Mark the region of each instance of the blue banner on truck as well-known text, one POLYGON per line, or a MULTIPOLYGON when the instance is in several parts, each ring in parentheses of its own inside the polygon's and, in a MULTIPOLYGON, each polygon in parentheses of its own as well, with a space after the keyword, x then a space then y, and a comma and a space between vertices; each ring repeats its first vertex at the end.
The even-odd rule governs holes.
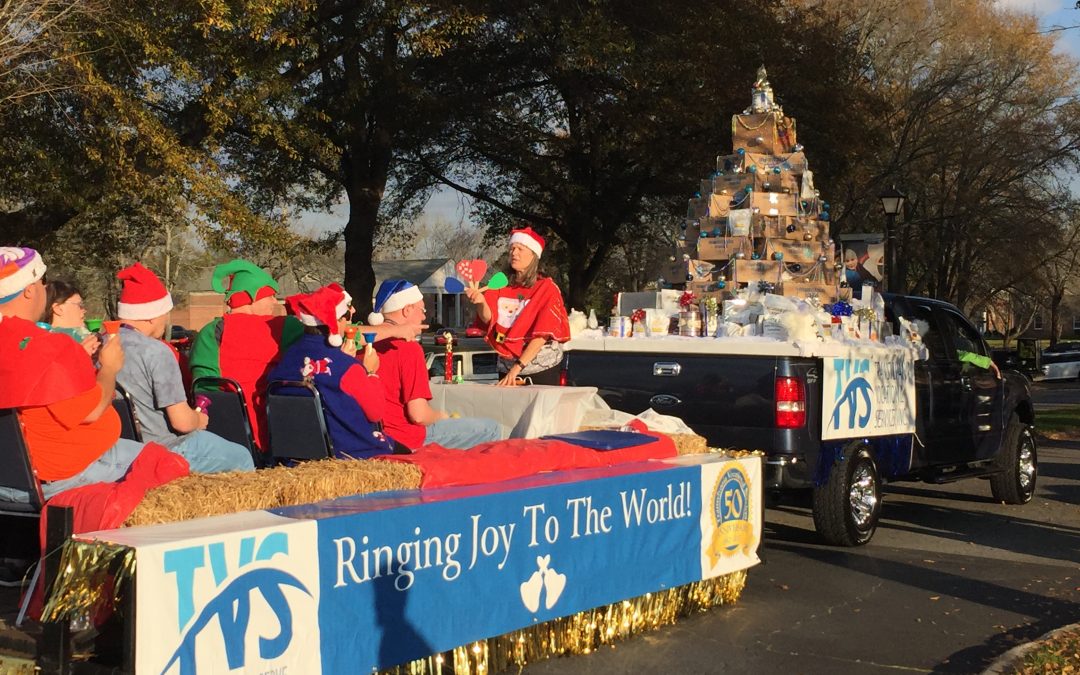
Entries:
POLYGON ((599 470, 579 471, 486 486, 344 498, 308 506, 93 534, 95 538, 136 548, 136 660, 138 673, 357 673, 383 668, 598 606, 746 568, 756 563, 761 532, 760 459, 699 456, 599 470))

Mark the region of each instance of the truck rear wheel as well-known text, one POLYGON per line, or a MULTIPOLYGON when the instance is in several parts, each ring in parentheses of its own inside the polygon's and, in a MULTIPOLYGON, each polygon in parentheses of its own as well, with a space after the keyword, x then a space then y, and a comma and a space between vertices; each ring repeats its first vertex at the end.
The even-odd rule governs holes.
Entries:
POLYGON ((828 543, 843 546, 857 546, 867 543, 872 538, 879 519, 881 507, 881 483, 874 461, 867 449, 859 443, 846 448, 841 459, 833 465, 827 483, 813 490, 813 516, 816 529, 828 543))
POLYGON ((1036 444, 1029 426, 1021 422, 1018 416, 1013 412, 1007 427, 1003 445, 998 457, 999 467, 1004 471, 990 477, 991 490, 994 499, 1009 504, 1023 504, 1029 502, 1035 491, 1038 469, 1036 444))

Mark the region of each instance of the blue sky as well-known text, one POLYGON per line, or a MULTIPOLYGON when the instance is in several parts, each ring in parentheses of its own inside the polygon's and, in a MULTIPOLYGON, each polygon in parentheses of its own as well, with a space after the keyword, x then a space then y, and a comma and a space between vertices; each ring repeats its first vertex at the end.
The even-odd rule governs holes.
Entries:
MULTIPOLYGON (((1033 14, 1038 17, 1040 26, 1044 31, 1058 27, 1080 26, 1080 10, 1075 9, 1075 1, 1063 0, 998 0, 998 6, 1015 11, 1033 14)), ((1080 61, 1080 27, 1059 31, 1055 31, 1058 39, 1058 48, 1063 52, 1070 55, 1080 61)))

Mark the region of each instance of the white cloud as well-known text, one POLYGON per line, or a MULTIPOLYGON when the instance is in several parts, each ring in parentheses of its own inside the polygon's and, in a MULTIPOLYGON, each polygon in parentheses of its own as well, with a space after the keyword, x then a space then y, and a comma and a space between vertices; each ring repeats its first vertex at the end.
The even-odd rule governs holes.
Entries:
POLYGON ((1063 3, 1062 0, 996 0, 997 6, 1007 10, 1033 14, 1041 18, 1064 9, 1070 9, 1073 7, 1072 3, 1063 3))

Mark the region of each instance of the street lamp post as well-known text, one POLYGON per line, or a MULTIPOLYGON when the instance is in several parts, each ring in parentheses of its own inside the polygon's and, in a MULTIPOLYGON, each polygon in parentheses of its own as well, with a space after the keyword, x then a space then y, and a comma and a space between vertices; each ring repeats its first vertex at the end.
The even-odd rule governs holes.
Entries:
POLYGON ((878 195, 886 218, 885 240, 886 252, 885 290, 894 293, 903 291, 898 282, 896 258, 895 223, 896 215, 901 211, 905 199, 905 195, 892 186, 878 195))

